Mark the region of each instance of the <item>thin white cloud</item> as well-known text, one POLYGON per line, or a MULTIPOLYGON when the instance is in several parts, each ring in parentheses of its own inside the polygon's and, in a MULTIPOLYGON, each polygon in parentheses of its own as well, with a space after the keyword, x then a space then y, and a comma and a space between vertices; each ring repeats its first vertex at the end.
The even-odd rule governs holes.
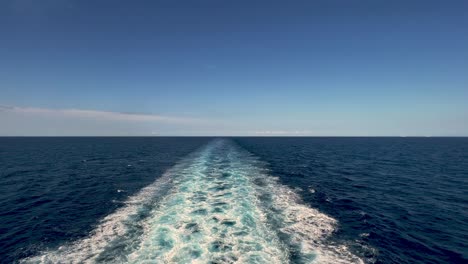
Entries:
POLYGON ((86 119, 114 121, 148 122, 156 122, 178 124, 201 124, 208 123, 209 121, 200 119, 183 117, 178 117, 149 114, 129 113, 106 111, 79 109, 57 109, 45 108, 6 106, 0 106, 0 112, 7 112, 17 114, 30 115, 46 117, 64 117, 86 119))
POLYGON ((311 131, 299 130, 266 130, 262 131, 255 131, 254 133, 255 135, 268 136, 297 136, 312 135, 312 133, 311 131))
POLYGON ((4 106, 0 105, 0 136, 133 136, 198 135, 213 134, 223 128, 222 123, 216 120, 212 120, 178 116, 171 116, 151 114, 133 113, 129 113, 83 109, 57 109, 30 107, 4 106))

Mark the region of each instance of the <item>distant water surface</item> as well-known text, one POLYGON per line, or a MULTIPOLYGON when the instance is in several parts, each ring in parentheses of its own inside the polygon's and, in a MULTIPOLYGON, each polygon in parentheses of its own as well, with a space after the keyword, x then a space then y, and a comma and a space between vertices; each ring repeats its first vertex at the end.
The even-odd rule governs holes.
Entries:
POLYGON ((172 138, 0 138, 0 262, 5 263, 17 262, 32 263, 137 263, 148 261, 183 263, 194 261, 201 263, 465 263, 468 259, 468 191, 468 138, 172 138))

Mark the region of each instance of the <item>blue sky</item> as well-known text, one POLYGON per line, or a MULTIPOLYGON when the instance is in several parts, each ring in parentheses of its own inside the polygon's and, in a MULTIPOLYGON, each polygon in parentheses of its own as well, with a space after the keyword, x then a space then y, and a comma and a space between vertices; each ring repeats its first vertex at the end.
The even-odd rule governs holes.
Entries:
POLYGON ((468 1, 344 1, 340 0, 306 1, 172 1, 5 0, 0 3, 0 135, 283 135, 354 136, 468 136, 468 1))

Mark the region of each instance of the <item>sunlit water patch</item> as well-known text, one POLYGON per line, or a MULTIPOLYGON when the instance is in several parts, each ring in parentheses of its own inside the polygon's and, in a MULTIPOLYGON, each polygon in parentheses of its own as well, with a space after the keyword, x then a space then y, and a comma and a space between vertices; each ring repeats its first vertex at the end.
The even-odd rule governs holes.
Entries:
POLYGON ((129 198, 125 206, 105 218, 87 238, 68 244, 34 257, 23 260, 24 263, 220 263, 362 263, 361 259, 354 255, 343 245, 332 244, 328 239, 337 226, 336 220, 302 203, 300 197, 291 189, 278 183, 277 179, 269 175, 263 164, 253 156, 229 140, 213 140, 201 150, 191 155, 171 169, 162 177, 136 195, 129 198))

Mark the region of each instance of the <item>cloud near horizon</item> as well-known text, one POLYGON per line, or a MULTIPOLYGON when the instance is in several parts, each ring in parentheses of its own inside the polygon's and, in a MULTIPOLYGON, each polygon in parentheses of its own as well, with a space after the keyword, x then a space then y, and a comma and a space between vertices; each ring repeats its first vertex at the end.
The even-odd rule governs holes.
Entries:
POLYGON ((27 107, 5 106, 0 106, 0 112, 7 112, 20 114, 56 117, 63 117, 78 118, 91 119, 115 121, 125 121, 148 122, 155 122, 153 121, 169 123, 188 123, 192 124, 197 123, 206 123, 207 121, 202 119, 179 117, 175 117, 151 114, 132 113, 105 111, 81 109, 59 109, 43 108, 27 107))
POLYGON ((0 105, 0 136, 260 136, 264 137, 273 136, 466 136, 467 127, 466 114, 461 113, 451 119, 435 118, 426 119, 415 116, 409 116, 396 121, 396 118, 364 115, 357 117, 342 115, 331 118, 323 118, 311 114, 310 118, 284 124, 284 120, 278 118, 273 122, 269 121, 267 117, 250 120, 248 118, 234 119, 229 116, 215 119, 189 117, 185 116, 171 116, 142 113, 134 113, 68 108, 62 109, 10 106, 0 105))
POLYGON ((304 130, 277 130, 267 129, 251 130, 238 120, 234 122, 209 119, 140 113, 131 113, 69 108, 63 109, 10 106, 0 105, 0 136, 205 136, 209 135, 214 136, 299 136, 312 135, 312 131, 304 130))
POLYGON ((264 131, 256 131, 252 134, 266 136, 280 136, 284 135, 293 136, 302 136, 313 135, 313 133, 312 131, 302 130, 266 130, 264 131))
POLYGON ((180 133, 184 135, 188 131, 195 131, 195 133, 203 133, 201 129, 211 128, 219 125, 218 121, 187 117, 167 116, 163 115, 106 111, 83 109, 60 109, 29 107, 5 106, 0 104, 0 136, 13 136, 17 135, 26 136, 34 135, 43 136, 75 135, 167 135, 180 133))

